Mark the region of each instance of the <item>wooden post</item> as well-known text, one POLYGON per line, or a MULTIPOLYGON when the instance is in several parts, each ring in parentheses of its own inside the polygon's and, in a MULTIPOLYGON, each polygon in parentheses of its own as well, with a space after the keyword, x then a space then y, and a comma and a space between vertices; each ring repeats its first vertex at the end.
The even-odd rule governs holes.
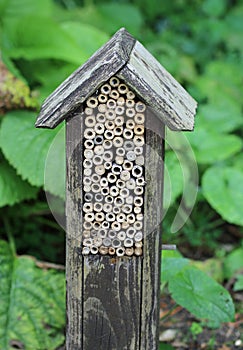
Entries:
POLYGON ((122 29, 113 36, 109 42, 96 53, 81 67, 68 78, 44 103, 36 124, 37 127, 54 127, 66 119, 66 165, 67 169, 66 190, 66 270, 67 292, 67 320, 66 343, 67 350, 91 350, 95 349, 110 350, 158 350, 160 276, 161 266, 161 233, 163 190, 164 133, 165 125, 174 130, 192 130, 196 103, 163 67, 149 54, 147 50, 126 31, 122 29), (105 204, 108 199, 101 190, 101 180, 108 183, 107 178, 114 180, 116 185, 108 184, 106 191, 110 192, 112 205, 106 207, 114 211, 112 223, 108 222, 105 204), (106 136, 112 140, 113 150, 108 152, 112 158, 105 167, 104 144, 106 136), (122 177, 122 173, 135 184, 137 177, 145 178, 145 182, 135 188, 142 193, 136 197, 135 191, 122 177), (143 147, 137 147, 141 153, 140 158, 133 151, 129 153, 125 146, 126 140, 131 140, 134 148, 139 141, 143 147), (132 215, 124 214, 127 195, 130 203, 127 208, 132 211, 132 215), (105 236, 100 236, 103 223, 109 228, 105 236), (118 187, 118 181, 125 187, 124 198, 120 196, 122 189, 118 187), (92 201, 87 199, 87 192, 97 199, 92 201), (118 147, 124 155, 117 158, 118 147), (124 219, 119 222, 118 215, 121 211, 124 219), (134 127, 134 120, 138 120, 139 125, 134 127), (93 183, 95 171, 97 180, 93 183), (143 114, 139 113, 139 108, 143 109, 143 114), (96 195, 96 188, 99 195, 99 201, 96 195), (86 147, 91 139, 90 148, 86 147), (125 161, 130 170, 126 170, 125 161), (119 171, 113 171, 115 165, 119 171))

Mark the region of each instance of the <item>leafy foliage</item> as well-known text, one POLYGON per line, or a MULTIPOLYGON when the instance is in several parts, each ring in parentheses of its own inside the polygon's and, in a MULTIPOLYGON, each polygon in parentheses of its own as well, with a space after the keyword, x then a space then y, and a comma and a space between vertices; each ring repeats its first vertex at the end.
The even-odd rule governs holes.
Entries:
POLYGON ((15 348, 16 343, 27 350, 38 349, 54 349, 63 342, 64 338, 60 331, 64 326, 65 317, 64 308, 64 300, 65 296, 64 289, 64 281, 63 274, 50 270, 42 270, 36 267, 34 259, 30 257, 15 257, 6 242, 0 240, 0 262, 1 266, 0 275, 1 280, 0 289, 0 345, 1 349, 9 350, 15 348))
POLYGON ((58 128, 53 131, 40 129, 35 129, 34 125, 36 117, 36 114, 32 112, 22 111, 16 111, 14 112, 9 112, 5 117, 1 125, 0 132, 0 146, 5 156, 16 169, 23 179, 27 179, 33 186, 43 186, 44 182, 44 174, 45 162, 49 148, 55 136, 59 130, 58 128))
MULTIPOLYGON (((34 129, 36 112, 12 110, 18 108, 35 108, 70 74, 104 43, 118 29, 123 26, 142 42, 176 79, 183 84, 199 103, 194 133, 180 135, 168 132, 167 137, 169 144, 166 153, 165 191, 165 207, 169 209, 164 221, 168 237, 181 226, 174 222, 175 213, 182 195, 186 195, 179 216, 183 216, 193 206, 197 171, 192 176, 195 153, 199 174, 199 190, 196 206, 188 223, 176 235, 183 246, 193 247, 196 252, 209 248, 211 252, 217 251, 219 237, 225 235, 229 223, 241 232, 243 224, 241 212, 243 175, 242 136, 243 117, 242 112, 243 48, 242 44, 243 24, 243 7, 240 1, 229 2, 225 0, 199 0, 195 2, 188 0, 164 1, 158 6, 157 0, 127 0, 119 2, 99 0, 92 1, 68 0, 0 0, 0 36, 1 58, 12 75, 12 84, 7 91, 7 98, 0 97, 0 110, 7 113, 0 119, 0 200, 1 214, 12 222, 17 248, 22 251, 35 244, 36 256, 44 255, 41 249, 37 250, 44 236, 48 243, 47 256, 56 258, 56 253, 51 254, 50 249, 63 239, 63 233, 55 239, 55 224, 45 217, 40 206, 43 195, 43 187, 54 195, 63 197, 65 176, 64 131, 61 127, 51 131, 34 129), (13 98, 21 97, 16 104, 6 103, 13 98), (191 148, 190 152, 185 140, 189 141, 191 148), (26 203, 27 199, 36 199, 26 203)), ((60 331, 63 325, 63 300, 60 296, 60 309, 53 315, 50 307, 44 315, 45 305, 39 306, 34 294, 26 298, 25 283, 32 292, 30 281, 36 283, 39 299, 48 303, 55 302, 59 287, 63 282, 63 276, 36 268, 34 261, 29 258, 12 255, 7 244, 1 241, 1 255, 4 268, 0 270, 4 279, 0 289, 10 287, 5 271, 8 271, 15 286, 17 282, 22 288, 14 291, 15 301, 4 293, 5 302, 0 304, 1 311, 11 306, 14 312, 10 318, 12 330, 1 327, 0 347, 4 349, 12 348, 9 342, 17 340, 28 349, 54 349, 63 339, 60 331), (17 328, 19 313, 22 318, 23 329, 17 328), (29 313, 24 314, 21 308, 30 307, 29 313), (57 278, 57 285, 50 289, 50 284, 57 278), (46 327, 41 320, 50 325, 46 327), (40 336, 43 342, 39 346, 40 336), (31 307, 38 304, 37 309, 31 307)), ((216 322, 231 320, 233 316, 233 306, 227 292, 201 272, 192 267, 189 260, 178 257, 164 259, 163 278, 176 301, 187 308, 198 317, 216 322)), ((228 255, 225 261, 225 279, 235 278, 234 290, 242 290, 242 248, 238 248, 228 255)), ((0 322, 7 318, 1 314, 0 322)))
POLYGON ((20 202, 25 199, 35 198, 37 193, 37 188, 31 186, 28 182, 24 181, 17 175, 15 170, 3 159, 0 162, 0 207, 7 205, 12 205, 16 203, 20 202))
POLYGON ((239 225, 243 225, 243 221, 241 209, 238 203, 242 203, 243 197, 243 173, 236 169, 229 167, 219 167, 215 166, 210 168, 204 173, 202 181, 203 191, 204 195, 212 206, 221 214, 223 218, 229 222, 235 223, 239 225))
POLYGON ((164 261, 162 267, 162 281, 167 282, 169 290, 173 298, 176 302, 189 310, 192 314, 201 319, 208 320, 213 326, 218 325, 222 322, 229 322, 233 320, 234 316, 234 305, 231 297, 228 291, 227 291, 219 284, 207 275, 207 274, 191 265, 189 260, 182 257, 177 253, 164 254, 163 252, 164 261))

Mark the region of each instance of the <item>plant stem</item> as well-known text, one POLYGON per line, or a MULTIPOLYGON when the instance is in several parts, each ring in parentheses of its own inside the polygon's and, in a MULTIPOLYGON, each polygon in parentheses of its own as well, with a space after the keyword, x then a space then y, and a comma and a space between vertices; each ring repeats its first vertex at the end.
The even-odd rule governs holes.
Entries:
POLYGON ((8 237, 9 245, 13 255, 16 255, 16 248, 14 239, 11 228, 9 222, 9 220, 5 217, 3 218, 4 226, 5 230, 8 237))
POLYGON ((178 306, 178 304, 175 304, 168 312, 166 315, 161 318, 161 321, 165 321, 171 314, 178 306))

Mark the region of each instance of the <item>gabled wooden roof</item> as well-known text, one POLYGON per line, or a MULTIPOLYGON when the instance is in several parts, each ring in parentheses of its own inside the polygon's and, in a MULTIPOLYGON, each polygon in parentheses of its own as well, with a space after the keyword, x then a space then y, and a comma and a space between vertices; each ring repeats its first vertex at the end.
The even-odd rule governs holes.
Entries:
POLYGON ((173 130, 193 130, 195 114, 197 103, 184 89, 165 69, 144 47, 142 44, 135 39, 122 27, 104 46, 91 56, 89 60, 80 67, 65 80, 44 102, 36 122, 36 127, 54 128, 74 111, 105 82, 111 77, 115 75, 124 80, 128 86, 132 89, 149 105, 152 110, 163 123, 173 130))

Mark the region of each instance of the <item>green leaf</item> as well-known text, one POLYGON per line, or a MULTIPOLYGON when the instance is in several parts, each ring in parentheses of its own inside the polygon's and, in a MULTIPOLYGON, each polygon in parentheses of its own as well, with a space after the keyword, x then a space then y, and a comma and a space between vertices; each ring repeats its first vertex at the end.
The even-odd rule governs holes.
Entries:
POLYGON ((175 275, 179 272, 186 266, 190 263, 190 260, 182 257, 181 256, 178 252, 168 251, 163 251, 162 254, 161 274, 161 278, 162 282, 168 282, 174 278, 175 278, 175 275))
MULTIPOLYGON (((9 112, 4 118, 0 130, 0 146, 5 156, 11 164, 23 178, 28 180, 33 186, 43 186, 44 182, 44 175, 45 163, 48 151, 53 140, 60 129, 60 127, 53 130, 40 129, 36 129, 34 125, 36 120, 36 114, 31 112, 23 111, 9 112)), ((53 172, 53 176, 57 177, 57 174, 53 172)))
POLYGON ((64 31, 73 38, 77 45, 81 48, 82 48, 83 54, 84 55, 86 55, 86 59, 87 59, 97 50, 105 43, 109 40, 109 36, 104 32, 101 30, 99 30, 93 26, 87 24, 75 22, 64 22, 61 26, 64 31))
POLYGON ((236 102, 232 99, 225 99, 219 104, 213 103, 200 106, 198 111, 197 126, 202 127, 210 131, 216 131, 216 129, 218 133, 230 132, 238 128, 243 125, 243 119, 241 109, 241 104, 236 102))
POLYGON ((203 164, 209 164, 220 161, 226 159, 230 157, 242 149, 242 140, 238 137, 234 135, 230 135, 221 133, 221 134, 206 129, 201 127, 196 127, 194 132, 187 135, 187 137, 191 144, 195 153, 198 163, 203 164))
POLYGON ((0 240, 0 266, 1 264, 0 277, 1 281, 0 288, 0 348, 6 350, 10 350, 15 348, 14 343, 19 343, 21 347, 27 350, 31 350, 35 349, 42 350, 53 350, 63 343, 64 339, 63 332, 65 321, 65 309, 64 274, 53 270, 42 270, 36 267, 34 258, 28 257, 19 257, 13 256, 7 243, 0 240))
POLYGON ((141 13, 137 7, 131 4, 121 3, 104 3, 97 6, 98 10, 101 14, 106 22, 105 25, 109 31, 114 31, 120 28, 120 27, 124 27, 135 36, 139 34, 140 29, 142 29, 143 19, 141 13))
POLYGON ((234 276, 236 272, 242 269, 243 269, 243 249, 242 247, 232 251, 230 254, 228 254, 224 261, 224 272, 225 278, 229 278, 228 279, 234 276))
POLYGON ((78 8, 73 11, 72 16, 72 20, 74 19, 80 22, 89 24, 97 28, 110 34, 110 35, 122 27, 124 27, 135 36, 137 36, 142 28, 144 20, 141 13, 137 7, 131 4, 125 3, 105 3, 99 4, 95 6, 89 6, 83 7, 80 11, 78 8))
POLYGON ((220 324, 222 322, 229 322, 234 320, 234 305, 230 295, 223 287, 198 269, 185 266, 169 283, 169 290, 173 298, 177 303, 186 308, 197 317, 201 319, 206 319, 216 324, 220 324))
POLYGON ((241 101, 241 95, 240 91, 242 76, 242 72, 237 65, 223 60, 213 61, 209 64, 207 66, 204 74, 199 77, 195 82, 195 85, 199 91, 199 98, 207 97, 208 101, 213 104, 224 105, 226 100, 232 100, 238 103, 241 101))
POLYGON ((44 186, 45 190, 53 194, 62 198, 65 198, 65 182, 66 176, 65 178, 66 173, 65 154, 65 127, 63 126, 55 136, 49 148, 45 164, 45 181, 44 186))
POLYGON ((12 205, 21 201, 27 199, 35 198, 37 193, 37 188, 30 186, 27 182, 22 180, 16 173, 16 172, 5 160, 1 160, 0 163, 0 207, 7 205, 12 205))
POLYGON ((243 225, 243 221, 242 210, 240 203, 243 203, 243 173, 233 168, 229 167, 220 167, 214 166, 207 169, 202 178, 202 187, 203 193, 205 197, 213 208, 227 221, 234 224, 243 225))
POLYGON ((49 18, 41 17, 35 14, 36 15, 26 16, 21 18, 13 22, 5 31, 3 37, 3 49, 9 57, 16 59, 24 58, 28 60, 54 58, 77 64, 79 64, 87 59, 87 54, 84 54, 82 48, 78 46, 73 38, 66 31, 62 29, 60 25, 49 18))
POLYGON ((174 203, 176 199, 183 191, 183 175, 181 165, 178 159, 176 154, 172 151, 167 151, 165 157, 165 163, 164 184, 164 207, 167 208, 174 203))
POLYGON ((43 0, 39 1, 33 0, 0 0, 0 14, 3 19, 9 19, 18 18, 22 17, 26 15, 32 15, 37 13, 40 16, 49 16, 51 13, 52 8, 52 4, 51 0, 43 0))
POLYGON ((241 274, 242 275, 237 275, 237 280, 235 284, 234 285, 234 291, 242 291, 243 289, 243 275, 241 274))

